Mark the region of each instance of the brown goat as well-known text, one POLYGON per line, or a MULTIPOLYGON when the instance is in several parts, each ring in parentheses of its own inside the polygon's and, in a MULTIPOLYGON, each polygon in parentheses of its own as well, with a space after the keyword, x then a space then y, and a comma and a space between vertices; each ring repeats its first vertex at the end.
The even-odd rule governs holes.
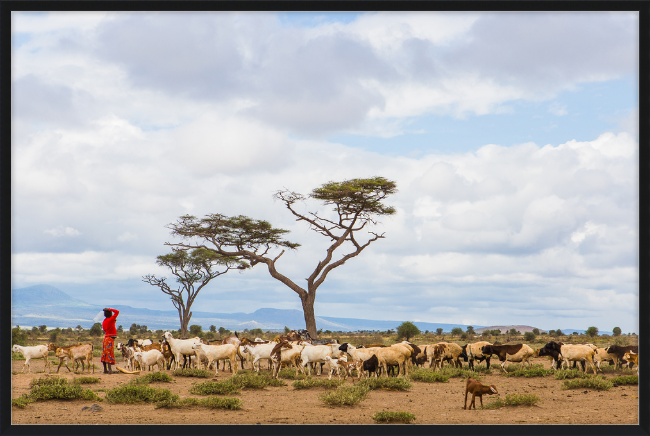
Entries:
POLYGON ((465 398, 465 402, 464 409, 467 410, 467 403, 468 393, 472 393, 472 398, 470 404, 470 411, 473 405, 476 410, 475 399, 478 395, 481 403, 481 407, 483 407, 482 396, 484 394, 492 395, 493 394, 498 394, 497 388, 493 385, 487 386, 483 385, 476 380, 468 377, 466 384, 465 398))

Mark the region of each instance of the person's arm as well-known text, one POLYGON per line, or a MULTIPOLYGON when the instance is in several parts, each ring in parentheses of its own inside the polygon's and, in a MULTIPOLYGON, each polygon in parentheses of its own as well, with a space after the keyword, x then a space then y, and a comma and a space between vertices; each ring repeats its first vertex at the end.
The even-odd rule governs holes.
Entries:
POLYGON ((119 314, 119 311, 115 309, 111 308, 106 308, 109 310, 113 312, 113 316, 108 319, 116 319, 119 314))

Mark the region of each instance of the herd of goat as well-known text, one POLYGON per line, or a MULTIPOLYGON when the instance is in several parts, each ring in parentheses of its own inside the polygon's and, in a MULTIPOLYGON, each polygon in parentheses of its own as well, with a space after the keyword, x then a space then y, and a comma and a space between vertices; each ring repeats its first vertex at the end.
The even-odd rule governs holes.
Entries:
MULTIPOLYGON (((541 348, 534 350, 526 344, 512 344, 502 345, 485 341, 469 343, 462 347, 456 343, 441 342, 429 345, 418 345, 405 341, 388 346, 377 344, 356 347, 347 342, 340 344, 334 339, 312 339, 306 330, 291 331, 284 336, 278 336, 272 341, 257 339, 239 338, 239 334, 215 341, 205 341, 197 337, 189 339, 175 339, 170 332, 165 332, 159 342, 130 339, 128 343, 117 345, 128 370, 150 370, 157 365, 158 370, 191 367, 214 369, 217 375, 220 363, 230 362, 230 372, 236 372, 238 364, 244 370, 245 354, 251 358, 253 370, 260 372, 260 360, 267 360, 274 379, 283 365, 295 367, 296 372, 321 374, 324 366, 328 366, 329 379, 336 373, 339 378, 344 374, 345 380, 356 371, 358 378, 385 375, 407 376, 410 367, 428 365, 430 369, 442 368, 445 362, 462 368, 462 361, 468 362, 469 368, 474 369, 474 362, 485 362, 489 369, 491 357, 497 356, 505 373, 507 362, 518 362, 532 366, 530 359, 534 357, 547 356, 553 359, 552 368, 558 369, 573 362, 574 368, 578 362, 586 373, 588 363, 595 374, 600 368, 601 362, 608 361, 617 368, 624 364, 631 368, 635 364, 638 374, 638 346, 626 346, 612 345, 601 349, 592 344, 578 345, 552 341, 541 348)), ((27 347, 14 344, 13 351, 22 353, 25 358, 23 369, 31 372, 30 360, 41 358, 45 359, 45 369, 50 370, 50 364, 47 357, 51 351, 60 359, 57 374, 63 364, 70 371, 66 361, 74 362, 75 368, 81 363, 82 373, 86 366, 94 372, 92 344, 78 344, 61 347, 51 344, 27 347)), ((466 394, 490 388, 471 384, 468 379, 466 394)), ((484 393, 493 393, 487 389, 484 393)))

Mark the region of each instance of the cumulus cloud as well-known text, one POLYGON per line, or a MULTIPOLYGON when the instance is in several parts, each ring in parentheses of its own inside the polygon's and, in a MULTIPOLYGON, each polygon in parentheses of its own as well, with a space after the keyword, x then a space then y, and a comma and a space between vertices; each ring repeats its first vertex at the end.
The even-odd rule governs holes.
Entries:
POLYGON ((80 235, 81 233, 77 230, 73 228, 69 227, 57 226, 59 227, 52 229, 43 231, 45 232, 43 233, 47 233, 55 237, 68 236, 72 236, 72 237, 80 235))

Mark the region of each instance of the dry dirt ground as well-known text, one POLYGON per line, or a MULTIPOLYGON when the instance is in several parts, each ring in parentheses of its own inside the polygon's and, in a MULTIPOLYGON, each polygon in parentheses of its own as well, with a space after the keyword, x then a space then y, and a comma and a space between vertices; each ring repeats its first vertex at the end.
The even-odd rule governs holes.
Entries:
MULTIPOLYGON (((99 412, 82 411, 83 406, 92 406, 92 401, 49 401, 32 403, 24 409, 12 407, 12 424, 179 424, 375 424, 371 416, 378 411, 408 411, 416 416, 415 424, 638 424, 638 386, 619 386, 606 391, 586 390, 561 390, 561 382, 552 376, 527 378, 521 377, 505 377, 493 370, 493 374, 483 376, 482 383, 496 385, 503 400, 508 393, 525 393, 537 395, 542 400, 535 406, 506 407, 496 410, 463 410, 464 394, 464 382, 457 378, 452 378, 446 383, 431 383, 413 382, 413 387, 408 392, 374 390, 370 392, 365 400, 352 407, 332 407, 321 402, 317 396, 326 390, 320 388, 295 390, 288 379, 286 387, 269 387, 263 390, 242 390, 240 396, 244 405, 242 410, 216 410, 199 407, 182 409, 169 409, 162 413, 149 404, 123 405, 98 402, 104 410, 99 412)), ((104 397, 104 390, 128 383, 136 375, 118 374, 105 375, 99 372, 94 375, 100 379, 100 383, 84 385, 104 397)), ((189 377, 175 377, 174 383, 151 383, 152 387, 167 388, 183 397, 188 397, 191 384, 208 380, 189 377)), ((29 392, 29 383, 33 378, 44 377, 42 373, 12 375, 12 399, 29 392)), ((32 371, 43 371, 43 361, 32 361, 32 371)), ((60 375, 71 381, 76 375, 63 369, 60 375)), ((21 371, 24 361, 13 361, 13 371, 21 371)), ((231 373, 219 371, 218 380, 226 379, 231 373)), ((547 369, 550 363, 541 357, 533 363, 544 363, 547 369)), ((484 404, 494 397, 484 396, 484 404)), ((608 378, 618 375, 609 373, 608 378)))

